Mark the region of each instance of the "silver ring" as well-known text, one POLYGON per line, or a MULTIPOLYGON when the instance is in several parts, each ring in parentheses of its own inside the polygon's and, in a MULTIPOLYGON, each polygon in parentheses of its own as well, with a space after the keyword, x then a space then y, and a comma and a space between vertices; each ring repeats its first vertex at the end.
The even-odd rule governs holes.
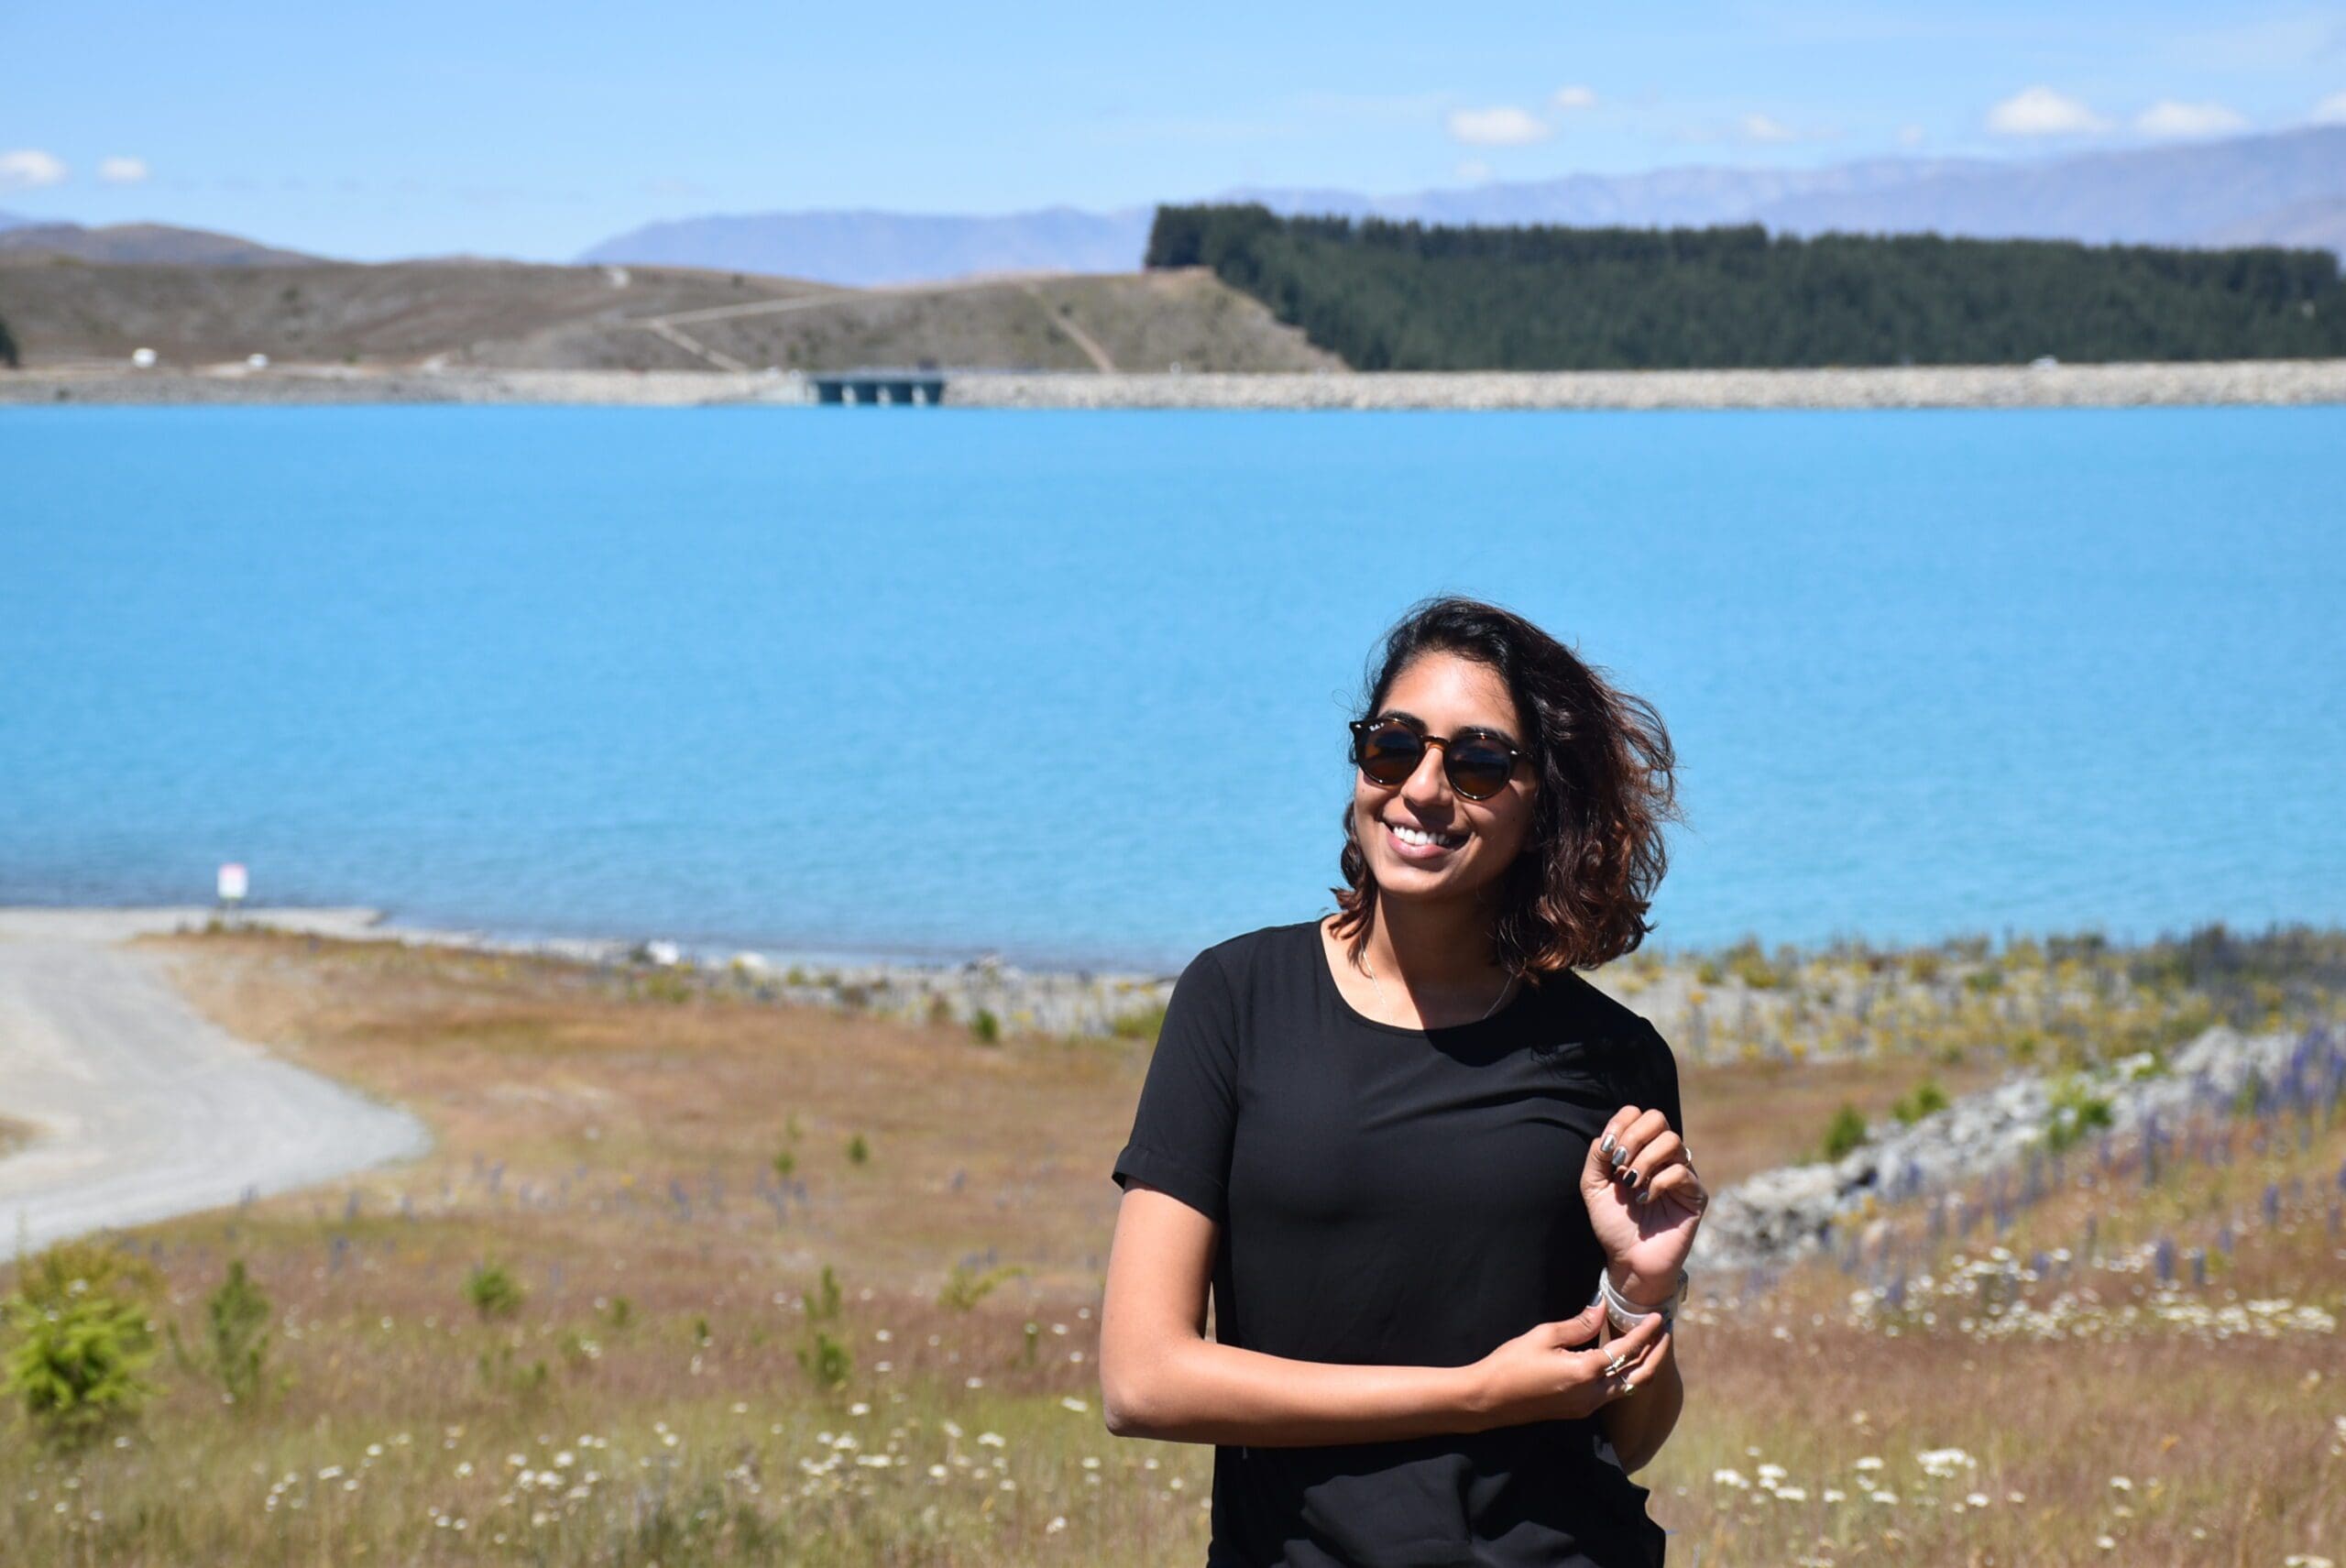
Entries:
POLYGON ((1619 1374, 1623 1369, 1625 1364, 1617 1353, 1614 1353, 1609 1356, 1606 1370, 1606 1376, 1612 1376, 1619 1374))

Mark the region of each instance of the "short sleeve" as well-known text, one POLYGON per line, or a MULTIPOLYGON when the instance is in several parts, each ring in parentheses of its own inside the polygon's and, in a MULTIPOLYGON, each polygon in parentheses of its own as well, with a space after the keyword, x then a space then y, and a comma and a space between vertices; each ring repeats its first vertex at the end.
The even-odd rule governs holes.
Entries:
POLYGON ((1176 981, 1143 1085, 1128 1142, 1115 1159, 1113 1176, 1120 1189, 1135 1179, 1168 1193, 1219 1223, 1226 1222, 1228 1173, 1235 1123, 1238 1025, 1234 998, 1219 961, 1210 948, 1194 959, 1176 981))
POLYGON ((1661 1110, 1671 1129, 1683 1141, 1685 1136, 1677 1067, 1673 1052, 1666 1041, 1649 1021, 1644 1028, 1649 1043, 1646 1074, 1648 1086, 1646 1104, 1661 1110))

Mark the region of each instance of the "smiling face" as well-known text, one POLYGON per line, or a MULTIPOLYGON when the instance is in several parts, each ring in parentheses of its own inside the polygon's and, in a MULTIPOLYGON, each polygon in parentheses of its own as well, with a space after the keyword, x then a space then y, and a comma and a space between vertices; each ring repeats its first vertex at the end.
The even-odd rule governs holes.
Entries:
MULTIPOLYGON (((1475 802, 1455 793, 1445 775, 1443 748, 1428 745, 1411 776, 1397 785, 1379 784, 1354 768, 1354 828, 1381 896, 1406 900, 1465 898, 1493 888, 1523 847, 1531 826, 1537 772, 1529 756, 1518 758, 1507 785, 1487 799, 1475 802)), ((1518 751, 1529 751, 1530 738, 1503 678, 1490 666, 1444 651, 1412 659, 1394 678, 1374 717, 1407 715, 1430 737, 1449 737, 1472 729, 1490 731, 1518 751)))

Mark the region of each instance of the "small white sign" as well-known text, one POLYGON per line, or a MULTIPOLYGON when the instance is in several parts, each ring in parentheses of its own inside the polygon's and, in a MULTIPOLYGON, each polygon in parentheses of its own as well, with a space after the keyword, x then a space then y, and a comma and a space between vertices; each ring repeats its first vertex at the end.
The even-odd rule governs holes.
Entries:
POLYGON ((219 866, 217 880, 218 897, 225 902, 236 902, 243 900, 248 893, 248 878, 247 867, 243 863, 228 862, 219 866))

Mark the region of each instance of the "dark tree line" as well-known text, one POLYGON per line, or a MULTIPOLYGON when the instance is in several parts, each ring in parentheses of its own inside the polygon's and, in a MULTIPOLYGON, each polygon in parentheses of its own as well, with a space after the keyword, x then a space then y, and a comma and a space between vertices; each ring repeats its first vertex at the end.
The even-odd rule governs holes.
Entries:
POLYGON ((2326 250, 2259 247, 2220 250, 1913 236, 1774 236, 1759 225, 1668 229, 1444 226, 1343 218, 1282 218, 1257 205, 1160 206, 1146 258, 1149 268, 1205 266, 1357 369, 1635 368, 2025 362, 2045 355, 2079 362, 2346 356, 2346 293, 2337 258, 2326 250))
POLYGON ((14 369, 19 367, 19 354, 17 345, 4 319, 0 319, 0 367, 14 369))

